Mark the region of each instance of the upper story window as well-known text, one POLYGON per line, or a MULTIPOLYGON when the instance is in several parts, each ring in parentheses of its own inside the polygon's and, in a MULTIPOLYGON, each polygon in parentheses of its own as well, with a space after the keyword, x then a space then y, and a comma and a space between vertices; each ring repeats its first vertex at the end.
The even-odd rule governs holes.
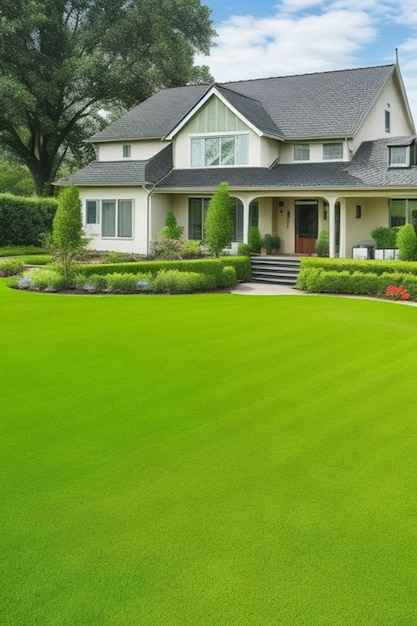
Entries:
POLYGON ((297 144, 295 145, 294 146, 294 161, 308 161, 310 158, 310 145, 308 144, 297 144))
POLYGON ((131 156, 131 145, 123 145, 123 158, 130 158, 131 156))
POLYGON ((343 157, 343 143, 330 143, 328 144, 323 144, 323 160, 341 160, 343 157))
POLYGON ((409 167, 409 146, 392 146, 388 148, 390 157, 389 159, 389 163, 391 167, 409 167))
POLYGON ((385 111, 385 132, 389 132, 388 133, 391 131, 390 116, 390 111, 386 110, 385 111))
POLYGON ((249 162, 249 135, 245 133, 241 134, 231 134, 218 136, 196 137, 191 139, 191 167, 207 167, 224 166, 247 165, 249 162))

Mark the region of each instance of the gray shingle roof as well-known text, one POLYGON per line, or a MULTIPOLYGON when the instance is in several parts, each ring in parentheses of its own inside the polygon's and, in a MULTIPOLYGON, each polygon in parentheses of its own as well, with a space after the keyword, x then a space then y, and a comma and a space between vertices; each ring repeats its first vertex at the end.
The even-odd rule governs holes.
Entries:
POLYGON ((56 186, 75 185, 80 186, 136 186, 148 183, 153 183, 162 178, 172 169, 172 146, 168 145, 166 148, 149 160, 132 161, 128 160, 122 161, 95 161, 89 164, 84 168, 68 176, 57 181, 56 186))
POLYGON ((224 180, 233 188, 269 188, 274 190, 291 188, 302 189, 308 188, 314 190, 318 189, 373 188, 403 188, 417 187, 417 166, 406 168, 389 168, 388 159, 388 143, 392 140, 383 140, 364 142, 360 147, 350 163, 345 162, 281 164, 277 162, 271 168, 215 168, 174 170, 157 185, 157 189, 216 189, 224 180))
MULTIPOLYGON (((265 132, 288 139, 340 138, 354 136, 387 81, 396 69, 395 65, 380 66, 300 75, 232 82, 217 85, 223 94, 243 115, 256 124, 265 132)), ((89 140, 95 142, 163 138, 187 115, 209 89, 209 85, 198 85, 161 90, 89 140)))

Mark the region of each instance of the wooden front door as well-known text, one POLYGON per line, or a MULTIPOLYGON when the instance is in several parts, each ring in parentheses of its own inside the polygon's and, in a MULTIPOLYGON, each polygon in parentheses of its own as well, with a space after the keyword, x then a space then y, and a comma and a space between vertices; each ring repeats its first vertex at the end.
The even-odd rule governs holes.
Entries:
POLYGON ((301 254, 314 254, 316 250, 316 241, 318 237, 318 204, 316 200, 301 200, 295 202, 295 252, 301 254))

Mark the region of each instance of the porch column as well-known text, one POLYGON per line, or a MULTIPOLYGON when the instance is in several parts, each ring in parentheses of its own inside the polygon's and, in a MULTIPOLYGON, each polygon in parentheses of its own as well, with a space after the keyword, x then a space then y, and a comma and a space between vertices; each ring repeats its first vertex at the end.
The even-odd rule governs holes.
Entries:
POLYGON ((336 226, 335 211, 336 197, 329 197, 327 198, 329 205, 329 257, 333 259, 336 255, 336 226))
POLYGON ((249 207, 250 203, 246 200, 242 200, 243 208, 243 243, 248 243, 249 218, 249 207))
POLYGON ((346 245, 346 221, 347 217, 346 210, 346 198, 339 198, 340 206, 340 232, 339 255, 340 258, 349 258, 347 254, 346 245))

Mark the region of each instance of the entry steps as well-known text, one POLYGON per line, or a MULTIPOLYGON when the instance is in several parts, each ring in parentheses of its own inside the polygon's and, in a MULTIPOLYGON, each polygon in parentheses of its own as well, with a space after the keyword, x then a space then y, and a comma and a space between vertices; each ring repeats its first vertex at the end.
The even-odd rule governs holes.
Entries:
POLYGON ((291 286, 295 286, 300 269, 300 259, 291 257, 263 256, 253 255, 251 258, 251 282, 281 284, 291 286))

